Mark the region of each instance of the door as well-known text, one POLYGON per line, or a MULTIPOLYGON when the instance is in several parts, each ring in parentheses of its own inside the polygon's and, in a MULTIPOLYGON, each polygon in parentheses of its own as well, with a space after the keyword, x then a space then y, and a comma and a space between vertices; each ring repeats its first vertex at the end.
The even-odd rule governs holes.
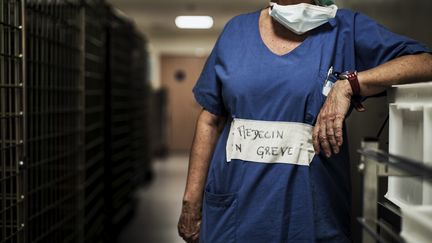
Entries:
POLYGON ((161 71, 162 87, 168 91, 168 120, 167 124, 168 136, 168 144, 170 152, 189 152, 192 142, 195 128, 196 120, 201 108, 195 100, 193 96, 192 89, 198 79, 207 58, 206 57, 184 56, 170 56, 166 55, 161 57, 161 71))

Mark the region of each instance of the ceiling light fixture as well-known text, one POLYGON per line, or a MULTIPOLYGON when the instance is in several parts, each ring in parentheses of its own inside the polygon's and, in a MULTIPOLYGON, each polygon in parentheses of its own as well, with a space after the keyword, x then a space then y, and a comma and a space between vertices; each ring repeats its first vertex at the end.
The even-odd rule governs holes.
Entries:
POLYGON ((180 16, 176 17, 175 22, 176 26, 181 29, 209 29, 213 27, 214 21, 212 17, 210 16, 180 16))

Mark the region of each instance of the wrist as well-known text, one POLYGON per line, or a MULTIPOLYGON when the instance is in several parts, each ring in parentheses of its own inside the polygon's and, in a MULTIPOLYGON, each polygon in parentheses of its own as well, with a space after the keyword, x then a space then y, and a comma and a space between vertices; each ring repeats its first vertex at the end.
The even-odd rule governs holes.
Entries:
POLYGON ((182 211, 189 212, 196 212, 201 211, 202 207, 202 202, 193 202, 185 200, 183 200, 182 207, 182 211))
POLYGON ((346 97, 350 99, 353 95, 353 91, 350 84, 348 80, 344 79, 345 80, 341 80, 336 83, 336 84, 340 86, 340 90, 341 88, 343 95, 344 93, 346 97))
POLYGON ((339 79, 347 81, 350 87, 349 92, 350 96, 355 97, 359 97, 361 92, 360 87, 358 76, 358 72, 356 71, 347 71, 340 74, 339 75, 339 79))
POLYGON ((202 195, 189 194, 185 194, 183 198, 183 205, 186 206, 197 207, 201 207, 202 203, 202 195))
POLYGON ((338 82, 344 90, 343 91, 346 97, 351 100, 352 104, 356 110, 361 112, 366 110, 362 104, 362 97, 359 95, 361 94, 360 85, 358 78, 358 74, 357 71, 346 71, 346 72, 339 74, 338 73, 338 78, 342 82, 338 82))

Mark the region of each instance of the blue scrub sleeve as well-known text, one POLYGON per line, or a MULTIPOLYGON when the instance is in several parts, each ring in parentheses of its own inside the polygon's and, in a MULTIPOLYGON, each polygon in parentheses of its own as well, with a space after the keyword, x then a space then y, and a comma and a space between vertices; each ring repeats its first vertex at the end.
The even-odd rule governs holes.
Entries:
POLYGON ((226 116, 226 111, 223 102, 221 91, 221 82, 216 73, 217 50, 217 44, 208 58, 201 74, 196 84, 193 89, 193 91, 196 101, 206 110, 215 115, 222 116, 226 116))
POLYGON ((432 52, 425 45, 401 35, 395 34, 373 20, 361 13, 356 13, 355 20, 355 40, 356 62, 356 70, 361 71, 367 70, 400 56, 428 52, 432 52))

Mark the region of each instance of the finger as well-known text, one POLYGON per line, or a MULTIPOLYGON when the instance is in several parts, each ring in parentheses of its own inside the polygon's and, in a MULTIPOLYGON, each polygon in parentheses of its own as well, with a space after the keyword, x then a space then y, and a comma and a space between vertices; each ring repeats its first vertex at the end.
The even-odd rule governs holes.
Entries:
POLYGON ((186 219, 183 217, 182 217, 179 222, 177 226, 178 232, 178 233, 182 238, 187 236, 188 232, 188 228, 185 221, 186 219))
POLYGON ((185 242, 189 242, 189 239, 185 236, 181 236, 182 238, 185 242))
POLYGON ((185 235, 185 236, 181 238, 185 239, 183 240, 189 243, 193 243, 194 242, 193 237, 193 235, 185 235))
POLYGON ((194 235, 190 237, 189 237, 187 241, 189 243, 195 243, 199 242, 198 239, 198 235, 194 235))
POLYGON ((192 237, 193 242, 198 242, 199 240, 199 233, 197 233, 193 236, 192 237))
POLYGON ((319 140, 321 147, 323 150, 323 151, 327 157, 330 157, 331 155, 330 145, 329 144, 328 139, 326 136, 326 120, 323 120, 323 121, 320 126, 319 136, 319 140))
POLYGON ((183 238, 183 234, 184 236, 183 231, 183 227, 180 222, 179 222, 177 226, 178 234, 179 236, 183 238))
POLYGON ((326 134, 329 142, 334 154, 338 154, 339 152, 339 147, 337 144, 337 143, 334 132, 333 119, 329 119, 327 120, 326 129, 326 134))
POLYGON ((312 140, 314 149, 316 154, 319 154, 320 152, 320 147, 318 138, 319 132, 319 122, 320 124, 319 120, 318 120, 314 128, 313 127, 312 140))
POLYGON ((180 226, 179 228, 178 226, 178 230, 179 236, 183 238, 186 242, 190 241, 192 236, 193 236, 193 233, 191 233, 184 227, 180 226))
POLYGON ((199 236, 199 232, 200 232, 199 228, 195 228, 197 229, 193 229, 193 231, 190 229, 184 229, 179 232, 180 236, 186 241, 188 242, 192 242, 199 236))
POLYGON ((344 116, 337 116, 333 124, 335 136, 337 143, 339 147, 342 146, 343 142, 343 126, 344 116))

